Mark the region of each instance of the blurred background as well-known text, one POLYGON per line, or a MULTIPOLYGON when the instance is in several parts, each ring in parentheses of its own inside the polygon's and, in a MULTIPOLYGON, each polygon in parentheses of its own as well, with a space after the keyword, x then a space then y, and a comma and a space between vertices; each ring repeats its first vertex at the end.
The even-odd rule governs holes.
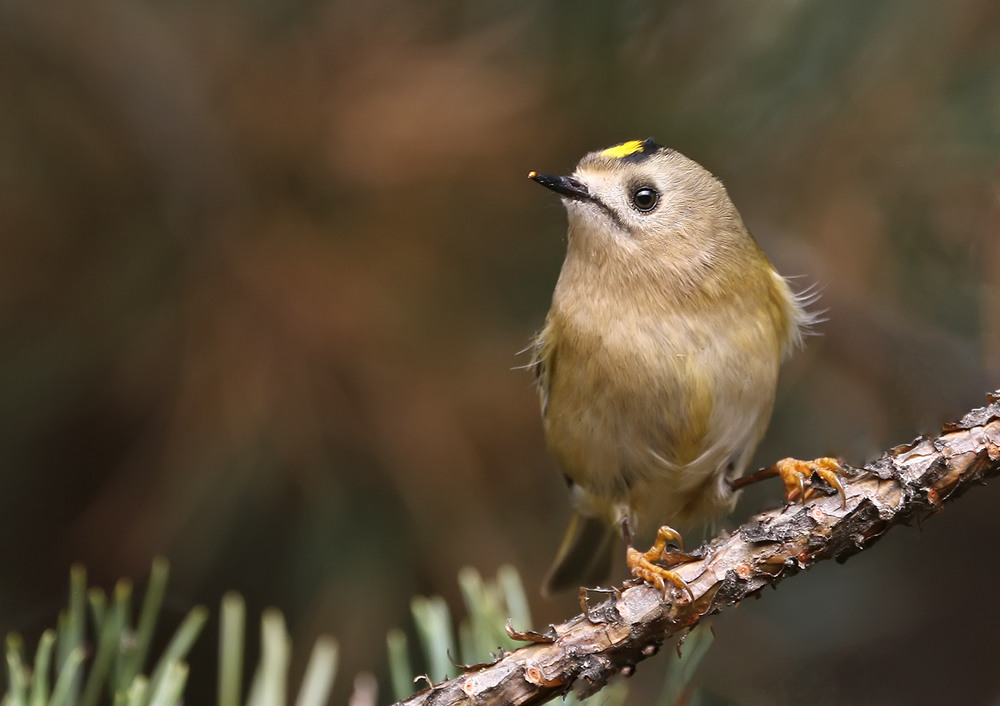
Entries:
MULTIPOLYGON (((341 701, 360 670, 385 680, 385 631, 410 626, 410 596, 438 592, 458 606, 456 572, 469 565, 490 576, 502 562, 521 569, 538 627, 577 613, 576 596, 544 602, 536 591, 570 514, 562 480, 547 456, 523 349, 542 322, 565 249, 565 219, 559 200, 524 177, 529 169, 567 173, 583 153, 628 139, 651 137, 698 160, 723 179, 749 227, 781 271, 821 285, 829 320, 784 372, 774 419, 756 462, 831 454, 858 464, 983 402, 1000 377, 1000 5, 989 0, 795 1, 668 3, 277 0, 178 2, 91 0, 12 1, 0 4, 0 566, 0 628, 36 637, 64 604, 69 563, 82 560, 96 583, 144 577, 158 552, 173 562, 167 620, 236 588, 254 612, 270 604, 284 609, 295 638, 298 671, 316 634, 335 634, 342 643, 341 701)), ((707 704, 989 703, 1000 697, 993 657, 1000 611, 981 597, 1000 575, 982 549, 1000 528, 1000 490, 986 486, 920 528, 896 529, 877 547, 840 566, 824 565, 714 620, 715 642, 698 673, 707 704)), ((629 703, 644 704, 660 687, 669 649, 638 668, 629 703)), ((210 635, 194 657, 192 703, 208 702, 215 670, 210 635)), ((747 492, 729 527, 782 497, 776 482, 747 492)))

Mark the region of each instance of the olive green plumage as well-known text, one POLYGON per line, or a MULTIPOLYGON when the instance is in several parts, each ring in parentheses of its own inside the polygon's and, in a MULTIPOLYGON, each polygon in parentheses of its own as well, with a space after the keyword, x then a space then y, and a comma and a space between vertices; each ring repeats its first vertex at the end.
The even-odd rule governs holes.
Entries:
MULTIPOLYGON (((533 352, 548 447, 571 484, 573 506, 578 514, 615 528, 626 516, 634 529, 662 524, 691 525, 730 511, 736 499, 726 480, 742 475, 771 415, 780 362, 799 342, 811 315, 754 241, 722 184, 704 168, 679 153, 648 141, 629 142, 584 156, 570 178, 531 173, 532 178, 562 195, 569 221, 567 252, 543 329, 536 336, 533 352)), ((545 588, 551 591, 595 580, 604 560, 577 545, 582 541, 610 547, 613 543, 595 536, 594 522, 574 521, 545 588)))

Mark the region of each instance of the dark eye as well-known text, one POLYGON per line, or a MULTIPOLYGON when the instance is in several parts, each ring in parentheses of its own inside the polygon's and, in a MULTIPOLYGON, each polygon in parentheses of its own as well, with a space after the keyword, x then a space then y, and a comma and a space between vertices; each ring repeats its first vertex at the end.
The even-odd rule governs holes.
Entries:
POLYGON ((659 199, 659 194, 655 189, 648 187, 640 187, 632 194, 632 203, 637 210, 644 213, 648 212, 654 209, 658 203, 659 199))

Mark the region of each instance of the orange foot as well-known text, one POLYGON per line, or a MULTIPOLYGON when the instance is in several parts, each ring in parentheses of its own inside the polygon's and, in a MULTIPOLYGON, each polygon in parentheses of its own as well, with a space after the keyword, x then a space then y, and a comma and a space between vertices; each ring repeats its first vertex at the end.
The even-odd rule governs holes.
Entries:
POLYGON ((694 597, 690 588, 680 575, 655 563, 663 558, 668 541, 678 541, 683 548, 681 535, 673 529, 667 526, 661 526, 658 531, 656 540, 651 548, 647 552, 643 553, 630 546, 627 549, 627 564, 632 574, 637 578, 652 584, 666 594, 666 580, 679 589, 687 594, 689 601, 693 601, 694 597))
POLYGON ((808 461, 788 458, 777 461, 773 467, 784 483, 788 502, 803 501, 813 493, 813 488, 806 489, 806 482, 811 475, 815 473, 839 493, 843 504, 846 508, 846 494, 840 479, 844 471, 839 462, 833 458, 826 457, 808 461))

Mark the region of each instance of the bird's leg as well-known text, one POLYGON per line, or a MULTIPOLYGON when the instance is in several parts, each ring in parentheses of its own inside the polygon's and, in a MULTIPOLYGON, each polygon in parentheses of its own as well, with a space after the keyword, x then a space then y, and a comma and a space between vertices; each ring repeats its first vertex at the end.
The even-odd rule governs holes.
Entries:
POLYGON ((666 594, 666 582, 668 581, 679 589, 687 594, 689 601, 693 601, 694 597, 692 591, 684 580, 678 573, 663 567, 655 562, 662 560, 668 541, 677 541, 683 547, 681 535, 669 526, 663 526, 659 528, 656 540, 651 548, 644 553, 634 548, 631 541, 631 528, 624 518, 622 524, 623 535, 626 539, 627 545, 627 564, 633 576, 652 584, 666 594))
POLYGON ((627 547, 632 547, 634 542, 634 535, 631 526, 629 515, 625 514, 620 518, 620 529, 622 537, 627 547))
POLYGON ((845 470, 835 458, 824 457, 807 461, 790 458, 781 459, 771 466, 744 477, 730 481, 730 485, 733 490, 738 490, 749 485, 771 477, 780 476, 786 489, 786 498, 789 503, 807 500, 813 493, 813 488, 806 488, 806 482, 814 472, 839 493, 844 506, 846 506, 846 493, 840 479, 845 470))

